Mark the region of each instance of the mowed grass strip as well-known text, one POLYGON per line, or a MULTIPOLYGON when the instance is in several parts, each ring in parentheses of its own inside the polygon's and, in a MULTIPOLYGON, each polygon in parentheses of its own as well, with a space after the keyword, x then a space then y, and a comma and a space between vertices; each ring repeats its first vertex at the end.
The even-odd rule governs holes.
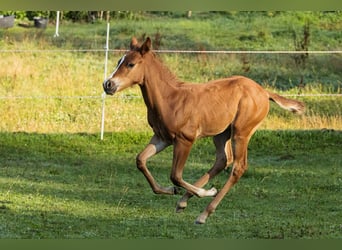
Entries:
MULTIPOLYGON (((194 220, 209 202, 211 198, 191 199, 185 213, 175 214, 175 204, 179 196, 160 196, 154 195, 145 179, 135 166, 135 156, 149 140, 150 133, 140 132, 107 133, 103 142, 97 134, 58 134, 0 133, 0 238, 7 238, 135 238, 174 238, 179 239, 216 238, 285 238, 289 239, 304 238, 342 238, 342 228, 341 184, 342 178, 340 148, 342 141, 342 132, 330 130, 303 131, 277 131, 259 130, 252 139, 249 148, 249 169, 240 181, 225 198, 206 225, 194 225, 194 220)), ((203 174, 214 161, 214 148, 210 139, 202 139, 195 144, 184 172, 184 178, 192 183, 203 174)), ((148 165, 158 181, 163 185, 171 185, 169 179, 172 149, 170 148, 150 160, 148 165)), ((220 188, 227 179, 229 173, 225 172, 206 185, 220 188)))

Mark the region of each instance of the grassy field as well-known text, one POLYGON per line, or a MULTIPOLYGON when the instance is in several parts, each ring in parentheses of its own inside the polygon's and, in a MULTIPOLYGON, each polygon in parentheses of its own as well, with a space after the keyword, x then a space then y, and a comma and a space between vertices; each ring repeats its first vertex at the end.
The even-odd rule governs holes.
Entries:
MULTIPOLYGON (((106 133, 104 141, 99 141, 98 135, 88 134, 54 134, 2 133, 0 137, 0 157, 1 161, 0 176, 0 238, 129 238, 133 239, 156 238, 194 239, 199 238, 233 239, 262 238, 290 239, 299 238, 342 238, 342 229, 341 180, 342 180, 340 148, 342 140, 342 133, 335 131, 270 131, 260 130, 252 139, 249 150, 249 158, 250 168, 241 180, 225 198, 216 211, 203 226, 194 225, 194 220, 209 201, 209 198, 192 198, 185 213, 175 214, 175 204, 179 196, 158 196, 153 194, 144 178, 135 166, 135 155, 148 140, 149 134, 143 133, 106 133)), ((196 144, 189 159, 184 175, 186 180, 192 182, 207 170, 214 159, 214 149, 210 140, 203 139, 196 144)), ((152 172, 163 185, 170 185, 169 176, 171 160, 171 148, 149 161, 149 165, 152 172)), ((223 173, 207 185, 221 187, 229 174, 223 173)))
MULTIPOLYGON (((270 114, 252 139, 249 149, 250 169, 227 196, 205 225, 197 226, 192 223, 209 202, 209 198, 191 200, 184 214, 175 214, 175 205, 179 196, 158 196, 153 194, 144 178, 135 166, 135 157, 148 141, 151 133, 146 121, 146 109, 137 86, 106 100, 106 116, 104 141, 99 140, 104 52, 83 52, 59 51, 63 49, 104 49, 106 27, 105 23, 85 24, 63 22, 60 28, 60 37, 55 39, 53 23, 45 30, 17 27, 0 32, 0 238, 174 238, 178 239, 217 238, 241 239, 260 238, 274 239, 315 238, 342 238, 342 224, 341 189, 342 97, 313 97, 307 96, 291 97, 305 101, 307 110, 303 116, 295 116, 272 104, 270 114)), ((157 41, 155 49, 210 50, 294 50, 294 33, 300 41, 305 23, 310 22, 310 50, 341 50, 341 14, 320 12, 210 13, 195 12, 190 20, 177 14, 163 16, 138 12, 129 19, 111 20, 110 49, 126 49, 132 35, 143 38, 148 35, 157 41)), ((256 80, 266 88, 282 94, 341 94, 342 54, 310 54, 303 65, 297 65, 293 55, 277 54, 267 55, 207 54, 167 54, 161 53, 160 57, 181 80, 199 82, 236 74, 246 75, 256 80)), ((207 170, 214 161, 214 149, 209 138, 197 142, 187 163, 184 178, 192 183, 207 170)), ((162 184, 169 185, 172 148, 149 161, 150 170, 162 184)), ((227 179, 228 173, 223 173, 207 185, 220 188, 227 179)), ((110 53, 109 70, 115 66, 122 53, 110 53)))

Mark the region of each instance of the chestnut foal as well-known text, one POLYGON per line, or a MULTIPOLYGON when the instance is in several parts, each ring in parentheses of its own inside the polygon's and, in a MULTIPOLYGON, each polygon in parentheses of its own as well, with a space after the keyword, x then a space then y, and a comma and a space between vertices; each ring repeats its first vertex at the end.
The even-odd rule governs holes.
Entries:
POLYGON ((152 128, 154 133, 149 143, 136 159, 137 168, 144 174, 154 193, 159 194, 177 194, 177 186, 188 190, 178 202, 176 211, 180 212, 186 208, 188 199, 194 195, 198 197, 210 196, 214 198, 198 217, 195 223, 204 224, 207 218, 216 208, 225 195, 240 178, 247 169, 247 148, 249 140, 269 111, 269 99, 283 108, 301 114, 304 110, 304 104, 298 101, 285 98, 277 94, 267 91, 251 79, 241 76, 235 76, 228 78, 214 80, 204 84, 185 83, 178 80, 156 56, 151 49, 151 41, 148 37, 141 46, 134 37, 130 45, 130 50, 119 61, 117 66, 108 79, 103 82, 104 91, 111 95, 135 84, 139 85, 147 108, 147 115, 149 124, 152 128), (212 135, 216 150, 216 160, 212 168, 193 184, 186 182, 182 177, 184 166, 195 139, 212 135), (173 144, 173 159, 170 179, 176 187, 162 187, 155 180, 146 166, 147 159, 173 144), (219 192, 214 188, 207 190, 202 188, 208 181, 227 167, 233 162, 231 173, 226 183, 219 192))

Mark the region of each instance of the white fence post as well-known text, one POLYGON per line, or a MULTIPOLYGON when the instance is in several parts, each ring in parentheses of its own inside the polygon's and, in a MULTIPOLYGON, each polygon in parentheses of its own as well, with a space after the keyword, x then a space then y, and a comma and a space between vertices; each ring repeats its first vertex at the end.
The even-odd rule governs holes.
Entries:
POLYGON ((59 37, 59 23, 60 15, 60 11, 57 11, 56 16, 56 30, 54 36, 55 37, 59 37))
MULTIPOLYGON (((107 22, 107 32, 105 50, 105 57, 104 74, 104 80, 106 80, 107 76, 107 67, 108 61, 109 43, 109 36, 110 24, 111 23, 107 22)), ((101 127, 101 137, 100 135, 101 140, 103 140, 104 134, 104 130, 105 112, 105 102, 106 94, 104 91, 101 96, 102 100, 102 110, 101 127)))

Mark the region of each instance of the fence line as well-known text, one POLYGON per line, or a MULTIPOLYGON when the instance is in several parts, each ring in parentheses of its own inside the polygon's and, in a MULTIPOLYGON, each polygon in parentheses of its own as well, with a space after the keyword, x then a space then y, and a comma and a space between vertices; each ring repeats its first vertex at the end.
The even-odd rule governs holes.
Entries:
MULTIPOLYGON (((253 50, 255 51, 247 50, 186 50, 169 50, 153 50, 154 52, 159 53, 169 53, 192 54, 342 54, 342 50, 326 50, 304 51, 282 50, 271 51, 263 50, 253 50)), ((69 49, 47 50, 24 50, 20 49, 8 50, 1 50, 0 48, 0 53, 53 53, 68 52, 77 53, 92 52, 96 53, 111 52, 126 52, 129 50, 123 49, 108 49, 108 46, 103 49, 69 49)), ((4 100, 5 99, 99 99, 104 98, 100 95, 98 96, 0 96, 0 99, 4 100)), ((283 94, 283 96, 292 97, 341 97, 342 94, 283 94)), ((117 98, 126 99, 141 98, 141 96, 117 96, 117 98)))
POLYGON ((196 50, 155 50, 155 52, 160 53, 183 53, 188 54, 192 53, 197 54, 207 54, 205 53, 212 54, 341 54, 342 52, 342 51, 338 50, 328 51, 294 51, 278 50, 274 51, 258 50, 254 51, 246 50, 240 51, 242 50, 220 50, 216 51, 196 50))
MULTIPOLYGON (((103 99, 102 95, 97 95, 99 96, 0 96, 0 100, 19 99, 103 99)), ((289 97, 342 97, 342 94, 281 94, 282 96, 289 97)), ((116 98, 123 99, 140 99, 143 97, 141 96, 134 96, 118 95, 114 97, 116 98)))
MULTIPOLYGON (((268 50, 153 50, 154 52, 159 53, 169 53, 192 54, 342 54, 342 50, 326 50, 304 51, 282 50, 274 50, 276 51, 268 50)), ((71 52, 78 53, 87 52, 107 52, 105 51, 114 52, 126 52, 129 50, 121 49, 111 49, 107 50, 105 49, 72 49, 50 50, 23 50, 19 49, 9 50, 0 50, 0 53, 50 53, 71 52)))
POLYGON ((100 94, 99 96, 0 96, 0 99, 99 99, 101 98, 100 94))

